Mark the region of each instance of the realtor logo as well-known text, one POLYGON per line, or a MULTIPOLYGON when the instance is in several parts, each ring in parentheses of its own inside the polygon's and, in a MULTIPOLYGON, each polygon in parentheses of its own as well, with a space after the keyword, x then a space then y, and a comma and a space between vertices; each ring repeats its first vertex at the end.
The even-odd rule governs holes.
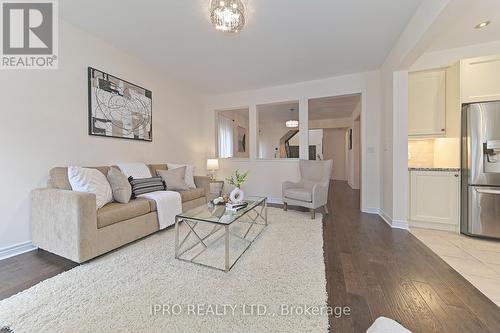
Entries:
POLYGON ((58 44, 57 35, 57 3, 51 0, 41 1, 30 1, 24 2, 4 0, 0 2, 1 6, 2 29, 1 36, 1 58, 0 69, 57 69, 57 57, 58 44))

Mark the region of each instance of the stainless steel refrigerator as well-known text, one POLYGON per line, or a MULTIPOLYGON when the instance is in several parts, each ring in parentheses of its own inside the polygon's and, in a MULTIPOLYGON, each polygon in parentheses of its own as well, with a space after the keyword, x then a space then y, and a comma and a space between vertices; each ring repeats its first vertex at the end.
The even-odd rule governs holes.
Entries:
POLYGON ((462 172, 461 185, 461 232, 473 236, 500 238, 500 101, 464 105, 462 112, 462 137, 461 144, 462 148, 461 165, 462 172))

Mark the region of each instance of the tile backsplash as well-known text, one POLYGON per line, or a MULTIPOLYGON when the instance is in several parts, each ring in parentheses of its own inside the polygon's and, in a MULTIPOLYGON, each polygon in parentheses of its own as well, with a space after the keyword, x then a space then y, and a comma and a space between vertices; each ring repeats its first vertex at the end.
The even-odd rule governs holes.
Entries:
POLYGON ((434 139, 427 139, 423 140, 408 140, 408 167, 434 167, 434 139))
POLYGON ((434 139, 408 140, 408 167, 427 168, 456 168, 460 166, 459 156, 460 156, 459 138, 438 138, 434 139))

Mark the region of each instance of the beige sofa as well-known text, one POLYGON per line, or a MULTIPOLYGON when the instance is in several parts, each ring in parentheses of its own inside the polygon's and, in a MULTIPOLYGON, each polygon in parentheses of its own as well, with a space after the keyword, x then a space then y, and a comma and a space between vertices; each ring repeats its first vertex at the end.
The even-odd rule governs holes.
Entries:
MULTIPOLYGON (((47 188, 33 190, 31 195, 32 217, 32 233, 33 243, 38 247, 76 262, 81 263, 117 248, 123 245, 158 231, 159 227, 155 201, 142 198, 135 199, 126 204, 112 202, 97 210, 96 205, 95 194, 84 193, 72 191, 67 174, 67 167, 58 167, 50 170, 47 188)), ((183 211, 206 204, 206 194, 209 189, 209 177, 195 176, 196 189, 178 192, 181 194, 183 211)), ((167 170, 167 164, 148 165, 153 175, 159 169, 167 170)), ((106 175, 110 167, 95 167, 106 175)))

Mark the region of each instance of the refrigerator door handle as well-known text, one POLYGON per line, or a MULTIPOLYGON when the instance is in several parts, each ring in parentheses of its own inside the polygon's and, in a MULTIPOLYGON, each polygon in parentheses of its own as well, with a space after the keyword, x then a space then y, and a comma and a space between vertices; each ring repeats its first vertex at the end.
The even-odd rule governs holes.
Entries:
POLYGON ((487 161, 490 163, 497 163, 498 161, 498 155, 500 152, 500 140, 489 140, 483 144, 483 148, 484 152, 487 156, 487 161))
POLYGON ((476 188, 475 190, 479 193, 487 194, 491 194, 500 195, 500 190, 486 189, 476 188))

